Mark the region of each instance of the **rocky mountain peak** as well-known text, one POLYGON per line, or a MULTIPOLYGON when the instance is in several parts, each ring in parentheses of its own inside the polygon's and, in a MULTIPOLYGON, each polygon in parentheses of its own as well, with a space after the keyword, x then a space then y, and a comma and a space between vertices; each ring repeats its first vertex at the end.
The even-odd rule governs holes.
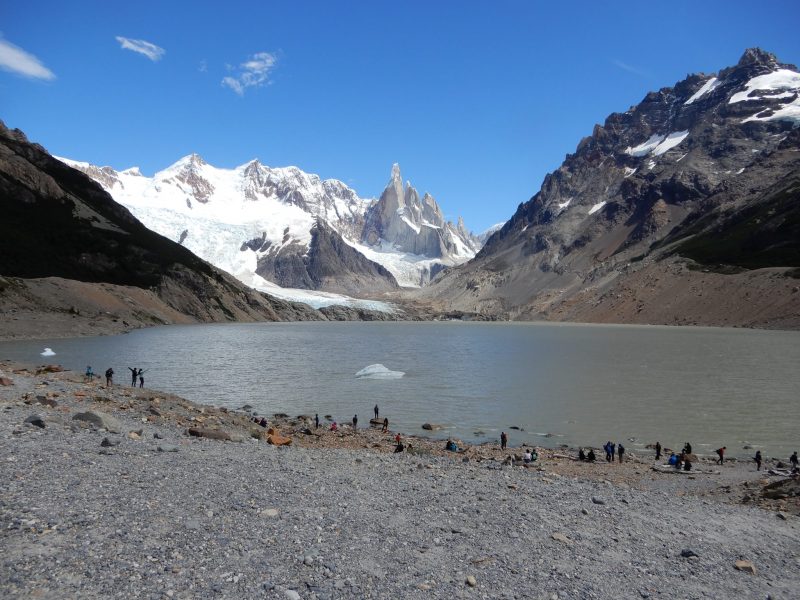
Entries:
POLYGON ((778 58, 773 54, 756 47, 746 49, 737 64, 737 67, 746 67, 756 65, 761 65, 771 67, 778 65, 778 58))
POLYGON ((391 174, 390 184, 395 181, 402 182, 401 172, 399 163, 393 163, 392 167, 391 174))

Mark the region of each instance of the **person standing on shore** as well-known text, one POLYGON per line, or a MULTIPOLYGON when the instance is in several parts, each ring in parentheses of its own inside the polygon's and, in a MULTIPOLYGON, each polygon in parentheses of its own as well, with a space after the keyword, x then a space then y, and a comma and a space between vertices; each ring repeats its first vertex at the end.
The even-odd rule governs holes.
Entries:
POLYGON ((690 443, 688 442, 687 441, 684 447, 683 452, 683 453, 688 454, 692 454, 692 447, 690 443))
POLYGON ((662 447, 660 441, 656 443, 655 447, 656 453, 655 460, 660 460, 661 456, 662 447))
POLYGON ((374 418, 377 420, 379 417, 379 408, 377 404, 374 407, 374 418))
POLYGON ((132 373, 132 381, 131 386, 134 387, 136 386, 136 382, 138 374, 138 369, 129 367, 128 368, 132 373))
POLYGON ((87 365, 86 370, 85 376, 85 380, 90 382, 94 379, 94 374, 91 366, 87 365))
POLYGON ((760 450, 758 450, 755 455, 754 460, 756 463, 757 467, 757 471, 761 471, 762 459, 762 455, 760 450))
POLYGON ((105 372, 106 382, 106 387, 111 387, 113 384, 113 375, 114 373, 113 368, 109 367, 105 372))
POLYGON ((611 444, 610 439, 603 447, 603 448, 605 452, 607 462, 611 462, 611 444))
POLYGON ((357 430, 357 424, 358 420, 357 415, 354 415, 352 422, 353 429, 354 431, 357 430))
POLYGON ((315 429, 318 429, 319 427, 319 417, 318 413, 315 413, 315 429))
POLYGON ((388 432, 389 421, 388 418, 384 418, 382 429, 382 432, 388 432))
POLYGON ((623 456, 625 452, 625 449, 621 442, 618 445, 618 458, 620 465, 623 461, 623 456))
POLYGON ((719 457, 717 461, 717 463, 721 465, 724 464, 724 455, 726 448, 724 446, 716 450, 716 454, 717 453, 719 457))
POLYGON ((616 445, 613 443, 609 442, 610 444, 610 452, 611 462, 614 462, 615 460, 616 449, 616 445))
POLYGON ((791 456, 789 460, 793 467, 795 470, 798 466, 798 455, 796 450, 791 456))
POLYGON ((395 442, 398 444, 402 443, 401 442, 401 436, 399 432, 398 432, 395 437, 395 442))
POLYGON ((144 381, 143 374, 145 371, 141 368, 139 368, 138 372, 139 384, 139 388, 143 388, 144 381))
POLYGON ((502 450, 506 449, 508 440, 507 435, 503 430, 501 433, 500 439, 501 445, 501 450, 502 450))

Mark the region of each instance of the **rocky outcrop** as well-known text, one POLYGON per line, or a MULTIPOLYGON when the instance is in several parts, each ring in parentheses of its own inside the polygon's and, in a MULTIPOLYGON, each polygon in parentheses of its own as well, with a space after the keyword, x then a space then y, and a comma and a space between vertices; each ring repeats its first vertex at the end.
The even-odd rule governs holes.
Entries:
MULTIPOLYGON (((358 297, 397 289, 398 285, 391 273, 381 265, 371 261, 344 241, 342 237, 323 220, 319 218, 311 231, 311 241, 308 247, 298 243, 288 243, 271 251, 269 246, 258 260, 257 274, 283 287, 322 290, 358 297)), ((259 243, 257 239, 248 243, 259 243)))
MULTIPOLYGON (((764 289, 771 289, 777 296, 749 299, 749 310, 738 313, 738 323, 756 325, 800 323, 800 318, 786 294, 793 286, 770 278, 792 276, 800 266, 799 194, 797 175, 800 171, 800 75, 793 65, 782 64, 771 54, 753 48, 745 53, 737 65, 714 75, 693 75, 673 86, 647 94, 640 104, 623 113, 612 114, 576 147, 557 170, 547 175, 538 194, 522 205, 467 266, 447 270, 423 296, 436 298, 460 309, 534 319, 555 318, 672 323, 679 305, 697 315, 698 321, 720 324, 723 298, 745 297, 744 278, 735 275, 749 269, 751 286, 761 276, 764 289), (732 276, 719 280, 720 292, 713 300, 709 297, 651 297, 643 282, 680 273, 694 279, 691 269, 713 271, 732 276), (611 308, 615 301, 631 293, 633 309, 611 308)), ((679 294, 680 282, 674 281, 665 288, 679 294)))

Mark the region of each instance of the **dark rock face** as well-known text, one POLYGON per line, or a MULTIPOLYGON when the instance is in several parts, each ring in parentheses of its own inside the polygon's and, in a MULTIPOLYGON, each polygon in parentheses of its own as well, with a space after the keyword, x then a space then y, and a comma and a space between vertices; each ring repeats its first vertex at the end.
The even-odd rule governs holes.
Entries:
POLYGON ((283 287, 311 289, 322 289, 331 292, 354 296, 397 289, 398 285, 394 277, 382 266, 371 261, 344 241, 341 236, 322 219, 318 220, 311 232, 312 238, 309 247, 299 243, 288 243, 273 252, 268 252, 259 258, 257 272, 261 276, 283 287))
POLYGON ((800 208, 798 179, 800 171, 800 77, 795 66, 780 63, 774 56, 759 49, 749 49, 737 64, 715 75, 692 75, 672 87, 649 93, 640 104, 623 113, 612 114, 587 137, 557 170, 546 176, 539 192, 521 206, 501 230, 494 234, 470 264, 448 270, 437 281, 432 293, 446 299, 458 299, 471 308, 542 317, 543 297, 558 295, 561 302, 578 302, 586 290, 607 287, 655 261, 681 257, 712 269, 739 268, 800 268, 800 208))

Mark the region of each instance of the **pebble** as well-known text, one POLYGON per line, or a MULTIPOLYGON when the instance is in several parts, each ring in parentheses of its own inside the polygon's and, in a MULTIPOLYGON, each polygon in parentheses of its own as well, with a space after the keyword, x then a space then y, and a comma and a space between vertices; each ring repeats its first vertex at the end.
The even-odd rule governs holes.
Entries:
POLYGON ((599 505, 605 505, 605 500, 596 496, 592 496, 591 499, 592 503, 599 505))
POLYGON ((466 577, 466 584, 471 587, 475 587, 477 586, 477 582, 476 578, 472 575, 470 575, 466 577))

